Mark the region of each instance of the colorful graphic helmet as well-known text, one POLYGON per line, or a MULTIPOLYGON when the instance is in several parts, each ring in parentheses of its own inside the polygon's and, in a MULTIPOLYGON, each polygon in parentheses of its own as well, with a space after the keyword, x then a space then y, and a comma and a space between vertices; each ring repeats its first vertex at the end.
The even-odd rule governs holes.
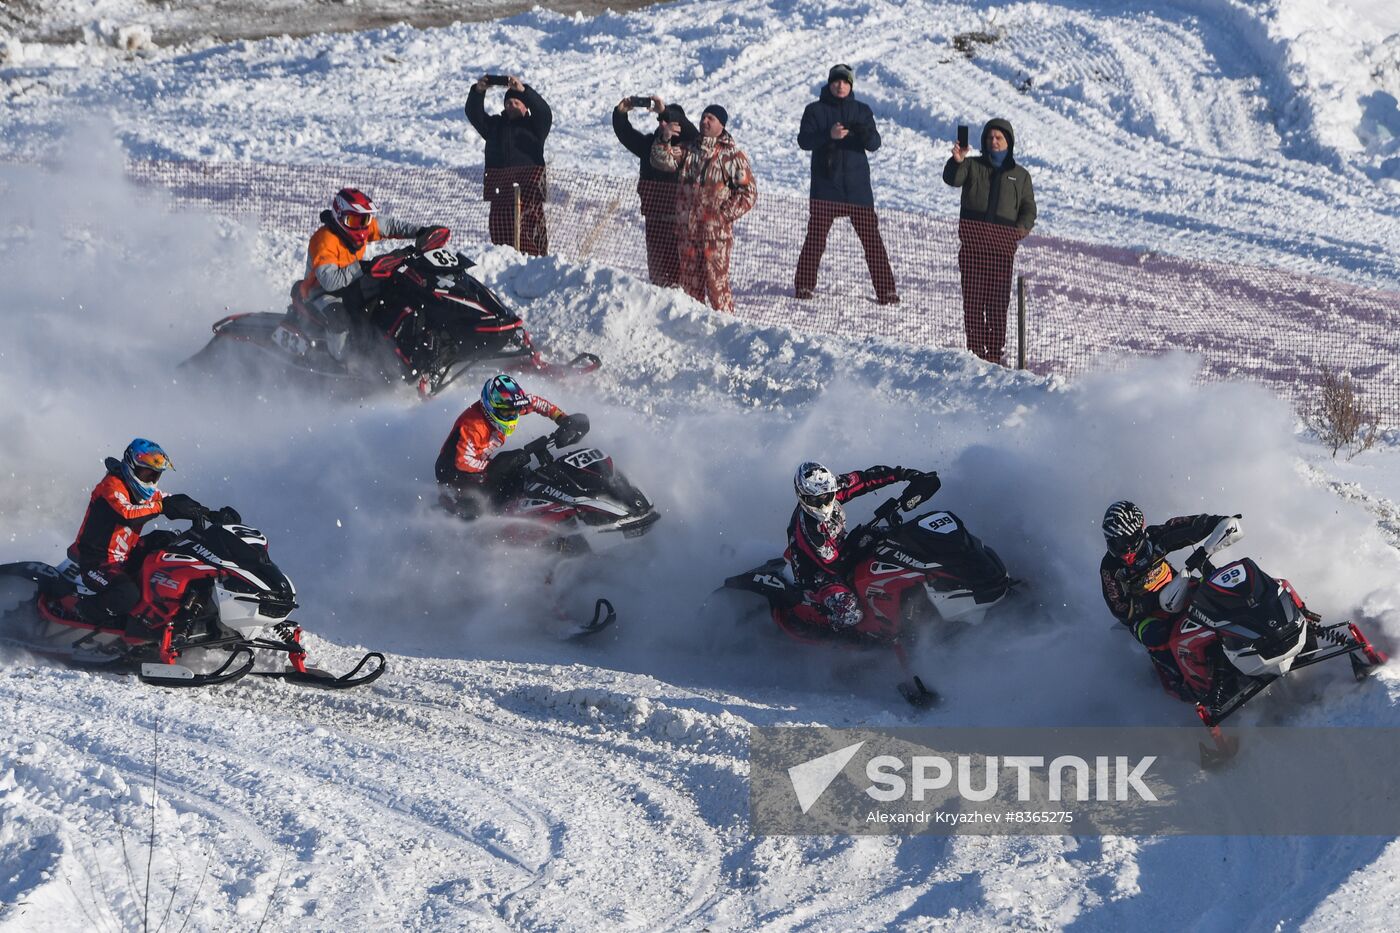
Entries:
POLYGON ((147 501, 155 492, 160 476, 166 470, 174 467, 164 450, 155 442, 142 438, 136 438, 127 446, 122 459, 122 476, 138 501, 147 501))
POLYGON ((834 509, 836 496, 839 486, 837 478, 830 470, 820 463, 809 461, 801 463, 794 474, 794 486, 801 508, 809 514, 823 521, 830 517, 834 509))
POLYGON ((1109 552, 1129 564, 1133 564, 1142 553, 1147 543, 1144 514, 1134 503, 1127 501, 1117 501, 1110 505, 1105 513, 1102 528, 1109 552))
POLYGON ((499 374, 488 380, 482 388, 481 403, 488 419, 504 435, 508 436, 515 430, 520 414, 529 406, 529 396, 508 374, 499 374))
POLYGON ((371 223, 376 213, 376 209, 371 199, 358 189, 346 187, 337 192, 332 201, 331 212, 338 227, 358 246, 363 247, 368 241, 371 223))

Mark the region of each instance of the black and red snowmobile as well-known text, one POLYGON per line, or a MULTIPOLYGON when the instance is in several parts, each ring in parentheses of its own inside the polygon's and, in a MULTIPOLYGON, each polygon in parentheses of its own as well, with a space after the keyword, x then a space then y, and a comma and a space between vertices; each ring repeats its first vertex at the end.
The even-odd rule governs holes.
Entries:
POLYGON ((144 536, 138 574, 143 598, 131 613, 142 621, 131 629, 150 632, 149 637, 129 633, 125 616, 96 624, 81 617, 77 601, 85 594, 76 564, 67 560, 55 567, 38 561, 0 565, 0 577, 32 584, 31 592, 3 617, 10 640, 34 652, 58 657, 74 664, 132 671, 147 684, 181 687, 225 684, 248 675, 269 677, 336 690, 369 684, 384 673, 385 657, 370 651, 348 672, 339 676, 307 666, 301 626, 289 617, 297 607, 295 587, 269 557, 266 538, 258 530, 239 523, 221 524, 199 519, 183 534, 163 529, 144 536), (285 656, 288 666, 281 670, 254 670, 259 651, 285 656))
MULTIPOLYGON (((772 620, 788 635, 803 642, 839 640, 850 643, 891 646, 905 664, 904 646, 924 624, 940 621, 978 624, 1013 591, 1017 584, 995 550, 983 544, 954 512, 934 510, 905 521, 899 513, 912 511, 928 500, 937 489, 936 480, 912 480, 900 496, 887 500, 875 510, 872 520, 851 530, 846 538, 846 581, 859 598, 864 618, 849 630, 834 632, 813 593, 794 581, 785 558, 776 557, 748 571, 725 579, 724 587, 758 593, 768 600, 772 620)), ((932 705, 939 697, 916 675, 898 686, 908 702, 917 706, 932 705)))
POLYGON ((442 506, 465 518, 474 518, 488 509, 501 520, 501 536, 510 543, 543 546, 570 556, 608 549, 646 534, 661 518, 652 501, 615 466, 611 457, 596 447, 583 446, 567 450, 588 432, 587 420, 575 431, 562 428, 529 442, 520 449, 528 456, 517 478, 505 485, 511 490, 496 503, 480 504, 444 492, 442 506))
POLYGON ((396 381, 415 385, 422 397, 434 396, 472 368, 527 370, 556 375, 593 372, 602 364, 596 354, 580 353, 567 363, 549 363, 535 346, 522 321, 492 291, 468 272, 474 263, 463 254, 444 247, 424 250, 410 245, 373 261, 371 274, 361 278, 363 313, 353 317, 370 323, 352 334, 352 356, 346 363, 334 359, 327 348, 325 320, 300 298, 299 284, 292 289, 291 302, 285 313, 259 312, 232 314, 214 323, 212 341, 182 365, 199 369, 218 368, 230 362, 263 371, 268 363, 285 372, 321 380, 345 381, 370 387, 396 381))
MULTIPOLYGON (((577 443, 588 431, 587 419, 575 414, 575 428, 559 428, 526 444, 521 450, 527 455, 516 476, 502 484, 507 491, 495 501, 487 501, 470 492, 443 492, 439 503, 454 515, 471 520, 490 514, 499 537, 510 545, 542 547, 570 558, 610 549, 648 533, 661 517, 651 500, 615 466, 610 456, 594 446, 565 449, 577 443)), ((597 598, 592 620, 571 625, 565 637, 587 636, 601 631, 617 620, 614 608, 606 598, 597 598)), ((556 607, 561 619, 569 618, 556 607)))
POLYGON ((1374 646, 1353 621, 1327 623, 1307 606, 1288 580, 1267 575, 1251 558, 1244 557, 1216 568, 1210 556, 1235 540, 1235 536, 1199 547, 1185 562, 1186 572, 1178 571, 1164 554, 1151 554, 1128 584, 1134 599, 1155 607, 1150 614, 1171 623, 1170 647, 1185 680, 1179 698, 1195 704, 1197 715, 1215 739, 1216 749, 1202 748, 1203 764, 1210 766, 1234 754, 1237 744, 1220 732, 1219 725, 1254 697, 1291 672, 1344 655, 1349 658, 1355 679, 1361 681, 1387 660, 1386 654, 1374 646))

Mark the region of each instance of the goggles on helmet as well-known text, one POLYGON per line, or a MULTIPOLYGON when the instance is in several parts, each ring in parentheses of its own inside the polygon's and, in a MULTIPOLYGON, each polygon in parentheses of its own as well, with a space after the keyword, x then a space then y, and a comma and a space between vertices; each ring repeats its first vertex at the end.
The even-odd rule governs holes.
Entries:
POLYGON ((1146 554, 1148 541, 1146 534, 1141 532, 1132 535, 1112 537, 1106 540, 1110 552, 1130 566, 1146 554))
POLYGON ((162 472, 170 468, 170 462, 168 458, 161 450, 145 450, 140 452, 133 451, 131 455, 132 464, 134 469, 146 469, 154 471, 157 476, 162 472))
POLYGON ((368 213, 362 213, 347 211, 340 218, 342 223, 347 229, 358 230, 368 229, 373 215, 368 213))
POLYGON ((835 491, 819 494, 799 494, 799 498, 801 502, 814 508, 825 508, 834 502, 836 495, 835 491))

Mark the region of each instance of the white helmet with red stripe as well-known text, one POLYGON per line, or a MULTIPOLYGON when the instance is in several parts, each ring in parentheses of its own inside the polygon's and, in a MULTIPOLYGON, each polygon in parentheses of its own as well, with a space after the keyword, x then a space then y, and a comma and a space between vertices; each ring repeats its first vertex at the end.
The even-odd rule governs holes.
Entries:
POLYGON ((364 246, 368 240, 371 224, 376 213, 376 209, 371 199, 358 189, 347 187, 339 190, 333 198, 331 206, 331 212, 337 227, 358 246, 364 246))

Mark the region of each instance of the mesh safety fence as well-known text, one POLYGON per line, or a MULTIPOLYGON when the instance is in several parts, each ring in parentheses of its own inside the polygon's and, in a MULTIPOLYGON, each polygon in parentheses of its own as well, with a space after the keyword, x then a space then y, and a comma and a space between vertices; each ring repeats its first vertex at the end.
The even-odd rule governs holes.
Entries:
MULTIPOLYGON (((1017 348, 1015 275, 1025 278, 1028 313, 1026 352, 1029 370, 1073 376, 1108 361, 1184 348, 1203 357, 1205 379, 1252 378, 1298 404, 1310 401, 1325 370, 1350 374, 1362 403, 1389 428, 1400 424, 1400 294, 1272 268, 1197 261, 1035 234, 1019 240, 1014 229, 921 212, 869 209, 762 192, 743 216, 726 217, 724 192, 688 200, 675 186, 564 169, 464 170, 142 160, 128 166, 134 180, 166 190, 178 201, 225 213, 255 215, 280 229, 312 231, 332 192, 348 183, 369 192, 388 213, 451 226, 458 245, 489 239, 533 253, 604 264, 714 300, 713 289, 723 259, 734 315, 758 325, 777 325, 810 332, 883 336, 916 345, 969 348, 985 358, 1015 363, 1017 348)), ((930 193, 952 210, 957 194, 934 178, 930 193)))

